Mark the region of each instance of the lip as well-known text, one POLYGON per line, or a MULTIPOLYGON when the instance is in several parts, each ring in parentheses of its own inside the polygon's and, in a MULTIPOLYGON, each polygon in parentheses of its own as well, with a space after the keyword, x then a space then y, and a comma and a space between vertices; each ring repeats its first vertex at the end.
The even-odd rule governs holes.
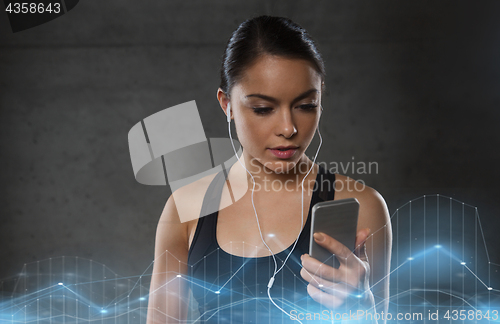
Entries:
POLYGON ((272 154, 280 159, 288 159, 292 157, 298 149, 298 147, 296 146, 291 145, 289 146, 279 146, 271 148, 269 148, 272 154))
POLYGON ((269 149, 273 150, 286 149, 296 149, 299 147, 292 145, 288 145, 290 146, 279 146, 271 148, 269 149))

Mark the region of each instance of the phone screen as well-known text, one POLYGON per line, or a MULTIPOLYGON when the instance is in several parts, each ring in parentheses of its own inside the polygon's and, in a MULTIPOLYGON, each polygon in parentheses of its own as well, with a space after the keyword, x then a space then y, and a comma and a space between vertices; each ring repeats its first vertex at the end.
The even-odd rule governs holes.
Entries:
POLYGON ((328 201, 317 203, 312 210, 312 218, 309 253, 311 257, 313 257, 326 264, 333 267, 338 268, 340 264, 335 255, 316 243, 314 239, 313 234, 317 232, 321 232, 327 234, 346 246, 353 252, 355 248, 359 206, 359 202, 354 198, 347 199, 328 201))

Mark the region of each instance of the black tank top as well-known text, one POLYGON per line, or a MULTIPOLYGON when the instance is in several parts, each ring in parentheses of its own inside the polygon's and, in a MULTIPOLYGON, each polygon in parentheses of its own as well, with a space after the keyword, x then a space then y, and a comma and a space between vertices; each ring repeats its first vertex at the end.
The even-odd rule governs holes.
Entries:
MULTIPOLYGON (((198 219, 198 223, 188 256, 188 270, 191 277, 191 290, 198 305, 199 313, 196 323, 287 323, 296 322, 273 305, 267 296, 267 285, 274 271, 274 262, 272 256, 249 258, 232 255, 220 248, 216 239, 216 231, 218 211, 198 219)), ((334 199, 334 189, 335 175, 326 171, 320 165, 318 172, 306 222, 295 248, 282 270, 276 275, 274 284, 270 292, 275 303, 290 314, 318 312, 323 312, 321 306, 309 297, 306 288, 308 284, 300 275, 301 265, 300 256, 309 252, 311 217, 312 207, 319 202, 334 199)), ((201 216, 207 210, 217 210, 226 178, 226 172, 221 171, 214 178, 208 188, 202 205, 201 216)), ((279 269, 294 244, 285 250, 275 255, 279 269)))

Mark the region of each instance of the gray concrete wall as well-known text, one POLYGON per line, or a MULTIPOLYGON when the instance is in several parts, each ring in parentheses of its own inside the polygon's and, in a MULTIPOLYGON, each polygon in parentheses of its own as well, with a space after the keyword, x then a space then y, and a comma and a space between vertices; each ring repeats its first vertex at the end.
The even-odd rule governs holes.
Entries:
POLYGON ((224 116, 215 98, 220 60, 227 38, 240 22, 256 14, 286 15, 305 27, 318 42, 327 66, 325 109, 321 127, 325 145, 319 156, 319 161, 375 161, 379 165, 378 174, 352 176, 364 180, 384 195, 392 212, 409 199, 428 193, 442 193, 479 207, 492 260, 500 264, 500 242, 495 230, 500 224, 496 215, 500 207, 498 190, 500 75, 500 1, 275 1, 245 1, 81 1, 75 9, 54 21, 16 34, 12 34, 4 15, 0 22, 0 279, 17 274, 25 263, 63 255, 84 257, 103 263, 121 275, 138 275, 152 262, 156 222, 171 191, 166 187, 147 187, 135 182, 128 153, 127 133, 134 124, 159 110, 194 99, 198 105, 207 137, 227 137, 224 116))

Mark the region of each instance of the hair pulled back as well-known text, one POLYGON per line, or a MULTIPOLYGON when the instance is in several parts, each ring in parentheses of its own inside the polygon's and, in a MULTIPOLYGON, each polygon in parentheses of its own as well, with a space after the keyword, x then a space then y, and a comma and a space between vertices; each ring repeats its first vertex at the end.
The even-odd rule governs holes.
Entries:
POLYGON ((312 63, 316 70, 320 75, 322 80, 324 80, 325 74, 324 62, 314 42, 306 30, 288 18, 267 16, 260 16, 248 20, 242 23, 233 33, 227 44, 225 51, 222 58, 220 89, 228 96, 234 84, 242 77, 245 68, 252 64, 255 59, 264 54, 279 56, 296 59, 303 59, 312 63))

